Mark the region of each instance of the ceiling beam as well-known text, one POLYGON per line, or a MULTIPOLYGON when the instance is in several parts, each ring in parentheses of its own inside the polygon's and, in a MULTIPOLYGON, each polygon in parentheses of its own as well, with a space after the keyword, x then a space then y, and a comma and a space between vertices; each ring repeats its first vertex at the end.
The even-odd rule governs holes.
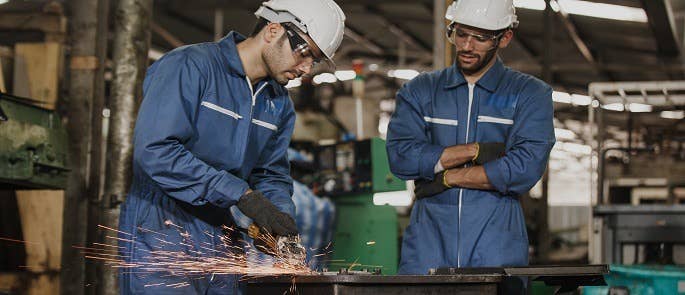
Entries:
POLYGON ((585 42, 581 36, 576 26, 562 6, 558 5, 559 9, 558 14, 557 12, 558 17, 575 46, 583 57, 600 75, 604 76, 610 80, 617 80, 611 72, 601 68, 598 66, 598 62, 596 58, 591 51, 589 47, 585 42))
MULTIPOLYGON (((680 72, 685 70, 685 65, 676 63, 670 64, 645 64, 623 63, 598 63, 596 67, 602 70, 614 72, 680 72)), ((551 68, 553 72, 568 73, 586 73, 596 68, 592 65, 573 62, 552 63, 551 68)), ((509 62, 508 66, 515 68, 521 71, 530 72, 537 72, 542 70, 541 65, 528 62, 509 62)))
POLYGON ((155 22, 153 20, 150 25, 153 32, 158 35, 174 48, 184 46, 185 44, 184 42, 167 30, 155 22))
POLYGON ((351 39, 359 45, 364 47, 372 52, 377 55, 383 55, 385 50, 377 43, 366 38, 362 33, 350 26, 350 24, 346 24, 345 29, 345 35, 351 39))
POLYGON ((367 5, 369 6, 365 6, 365 10, 376 17, 378 21, 392 33, 402 40, 406 43, 412 45, 421 49, 426 52, 426 54, 430 55, 432 60, 432 47, 406 31, 400 27, 394 22, 390 21, 379 9, 371 5, 367 5))
POLYGON ((672 9, 668 0, 641 0, 642 5, 648 17, 648 21, 657 42, 660 53, 666 56, 674 57, 680 55, 681 48, 678 41, 672 9))

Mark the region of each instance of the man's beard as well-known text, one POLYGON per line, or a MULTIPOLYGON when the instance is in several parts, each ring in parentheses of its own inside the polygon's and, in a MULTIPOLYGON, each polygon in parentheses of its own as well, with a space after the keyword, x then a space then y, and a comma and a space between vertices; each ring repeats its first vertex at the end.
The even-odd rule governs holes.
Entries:
POLYGON ((458 65, 460 69, 464 74, 469 75, 475 74, 482 70, 485 66, 489 64, 490 62, 496 55, 497 49, 493 49, 486 52, 484 56, 482 56, 471 51, 463 52, 465 51, 457 51, 457 55, 456 60, 458 65), (468 67, 464 67, 464 66, 459 59, 459 54, 464 54, 474 56, 478 58, 477 62, 472 65, 468 67))

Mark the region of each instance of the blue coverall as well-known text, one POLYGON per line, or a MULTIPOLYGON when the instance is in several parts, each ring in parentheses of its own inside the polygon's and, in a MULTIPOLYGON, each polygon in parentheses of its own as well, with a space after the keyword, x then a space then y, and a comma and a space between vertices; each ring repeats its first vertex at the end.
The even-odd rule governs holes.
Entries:
MULTIPOLYGON (((293 189, 287 156, 287 150, 294 127, 295 117, 294 107, 285 88, 270 78, 262 80, 254 87, 247 77, 235 45, 246 38, 232 31, 220 41, 187 46, 176 49, 165 55, 148 69, 143 88, 144 97, 137 119, 134 136, 133 179, 129 193, 121 211, 120 230, 133 235, 120 234, 121 238, 134 241, 120 243, 127 262, 135 263, 149 258, 153 250, 182 251, 191 256, 205 256, 220 255, 215 252, 204 250, 201 246, 224 251, 237 251, 239 232, 228 232, 233 244, 226 247, 219 238, 226 233, 221 226, 235 225, 228 209, 250 188, 260 191, 281 210, 294 217, 295 208, 291 198, 293 189), (169 225, 168 221, 182 228, 169 225)), ((190 278, 163 272, 148 272, 134 268, 121 270, 120 285, 122 294, 224 294, 241 293, 237 275, 206 275, 190 278), (168 286, 183 281, 189 285, 174 288, 168 286)))
POLYGON ((550 152, 555 142, 553 122, 553 105, 551 87, 534 77, 506 68, 499 59, 474 86, 469 86, 463 75, 455 65, 445 69, 420 75, 403 86, 397 95, 396 108, 389 125, 387 140, 387 149, 391 171, 401 179, 433 179, 435 166, 445 148, 450 146, 476 142, 505 142, 507 155, 484 165, 485 172, 495 190, 491 191, 460 188, 449 189, 437 195, 415 201, 409 225, 404 233, 399 270, 400 274, 426 274, 430 268, 451 267, 521 266, 528 264, 528 242, 524 218, 518 197, 528 191, 541 177, 545 170, 550 152), (472 102, 468 100, 472 90, 472 102))

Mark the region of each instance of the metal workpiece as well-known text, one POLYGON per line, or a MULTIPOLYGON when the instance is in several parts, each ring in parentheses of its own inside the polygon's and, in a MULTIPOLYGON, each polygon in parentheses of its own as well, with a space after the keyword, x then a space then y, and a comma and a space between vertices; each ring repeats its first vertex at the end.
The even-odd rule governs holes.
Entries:
POLYGON ((498 285, 505 277, 501 274, 466 274, 462 275, 395 275, 391 276, 371 275, 317 275, 295 276, 263 277, 248 279, 247 294, 300 294, 304 295, 345 294, 357 295, 412 294, 497 294, 498 285))
POLYGON ((609 267, 605 265, 587 265, 585 266, 539 266, 496 268, 444 268, 432 269, 429 275, 393 275, 389 276, 375 275, 371 273, 358 272, 321 273, 312 275, 294 276, 278 276, 250 278, 247 282, 248 294, 285 294, 289 292, 297 294, 372 294, 377 295, 390 294, 496 294, 504 281, 516 277, 529 277, 533 280, 545 282, 549 286, 556 286, 559 293, 575 291, 579 286, 601 286, 606 284, 602 275, 609 274, 609 267))

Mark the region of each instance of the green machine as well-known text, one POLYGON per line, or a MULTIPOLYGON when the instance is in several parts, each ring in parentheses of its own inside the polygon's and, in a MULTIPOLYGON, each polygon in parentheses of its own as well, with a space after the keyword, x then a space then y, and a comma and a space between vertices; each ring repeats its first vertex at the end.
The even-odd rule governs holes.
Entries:
POLYGON ((69 170, 67 166, 67 134, 58 115, 53 111, 41 108, 30 104, 31 100, 0 93, 0 187, 16 189, 65 189, 69 170))
POLYGON ((393 176, 390 171, 384 142, 380 137, 367 140, 341 143, 320 148, 317 158, 322 174, 321 184, 325 195, 331 196, 336 206, 336 227, 333 239, 333 251, 330 269, 350 268, 354 270, 366 269, 371 270, 379 268, 383 274, 393 275, 397 273, 399 247, 398 238, 398 216, 394 206, 374 204, 374 194, 379 193, 406 190, 405 182, 393 176))

